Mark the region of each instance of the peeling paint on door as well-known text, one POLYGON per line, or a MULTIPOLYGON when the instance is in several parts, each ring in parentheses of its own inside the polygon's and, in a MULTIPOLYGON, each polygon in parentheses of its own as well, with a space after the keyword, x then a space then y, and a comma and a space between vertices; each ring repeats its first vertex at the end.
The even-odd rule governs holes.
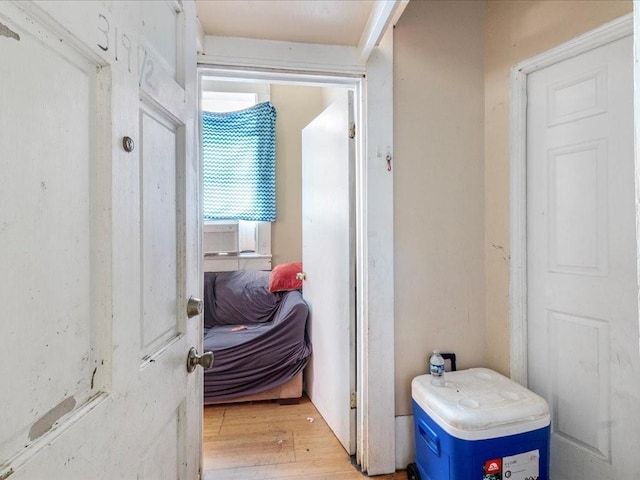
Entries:
POLYGON ((20 35, 10 29, 6 26, 4 24, 0 23, 0 36, 3 36, 20 41, 20 35))
POLYGON ((5 473, 1 475, 0 476, 0 480, 5 480, 11 476, 14 472, 13 468, 11 468, 5 473))
POLYGON ((29 432, 29 439, 32 441, 38 438, 49 431, 55 422, 68 413, 73 410, 76 404, 76 401, 74 397, 68 397, 36 421, 32 426, 29 432))

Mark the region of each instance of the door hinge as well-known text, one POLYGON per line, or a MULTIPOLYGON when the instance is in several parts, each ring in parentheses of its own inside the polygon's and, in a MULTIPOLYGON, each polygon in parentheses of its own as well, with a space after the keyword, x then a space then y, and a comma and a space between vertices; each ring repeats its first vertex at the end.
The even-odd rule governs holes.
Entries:
POLYGON ((349 126, 349 138, 351 139, 355 138, 356 127, 354 122, 351 122, 349 126))
POLYGON ((356 409, 357 407, 357 392, 352 392, 350 396, 350 409, 356 409))

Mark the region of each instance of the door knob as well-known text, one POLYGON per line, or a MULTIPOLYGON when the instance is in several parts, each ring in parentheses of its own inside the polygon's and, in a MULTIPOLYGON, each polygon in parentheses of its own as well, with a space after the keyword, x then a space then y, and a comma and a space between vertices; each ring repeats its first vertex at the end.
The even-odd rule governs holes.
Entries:
POLYGON ((199 365, 205 369, 209 369, 213 365, 213 361, 214 357, 213 352, 206 352, 201 355, 199 355, 196 349, 193 347, 188 351, 187 364, 187 370, 189 374, 194 371, 197 365, 199 365))
POLYGON ((306 280, 306 273, 304 272, 299 272, 297 273, 296 274, 296 279, 299 280, 306 280))
POLYGON ((123 149, 127 152, 129 153, 133 151, 135 146, 134 142, 132 138, 128 136, 124 136, 122 140, 123 149))
POLYGON ((187 313, 188 319, 198 315, 202 313, 203 306, 203 302, 201 299, 191 296, 188 301, 187 306, 187 313))

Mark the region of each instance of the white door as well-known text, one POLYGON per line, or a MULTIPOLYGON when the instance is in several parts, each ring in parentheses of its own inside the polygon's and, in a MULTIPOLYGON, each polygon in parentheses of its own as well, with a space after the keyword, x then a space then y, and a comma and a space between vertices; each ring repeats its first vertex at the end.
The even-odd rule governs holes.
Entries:
POLYGON ((110 479, 199 479, 201 443, 201 371, 188 376, 185 366, 188 349, 201 343, 200 317, 186 318, 187 297, 201 292, 198 185, 199 168, 195 148, 195 12, 192 2, 41 1, 37 2, 0 2, 0 298, 0 478, 68 480, 110 479))
POLYGON ((638 343, 638 293, 636 269, 633 133, 632 37, 627 37, 528 75, 527 141, 528 295, 528 370, 529 386, 549 401, 552 414, 551 475, 553 479, 623 479, 640 478, 640 370, 638 343))
POLYGON ((355 271, 353 248, 354 240, 353 215, 353 185, 355 158, 355 140, 350 138, 349 129, 353 121, 353 93, 345 90, 339 98, 302 130, 302 188, 303 268, 306 273, 306 279, 303 285, 303 295, 310 308, 309 333, 313 351, 309 365, 305 372, 306 391, 311 400, 349 454, 355 453, 355 410, 350 408, 350 395, 355 389, 355 297, 354 293, 355 271))

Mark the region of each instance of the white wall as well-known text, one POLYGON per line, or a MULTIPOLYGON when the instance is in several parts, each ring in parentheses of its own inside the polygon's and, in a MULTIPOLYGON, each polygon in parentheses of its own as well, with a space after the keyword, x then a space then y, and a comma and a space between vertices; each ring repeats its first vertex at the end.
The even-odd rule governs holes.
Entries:
POLYGON ((323 110, 329 107, 334 101, 338 100, 345 89, 338 87, 326 87, 322 89, 322 100, 323 110))
POLYGON ((459 368, 481 365, 486 361, 484 257, 484 132, 483 127, 484 105, 484 1, 411 1, 396 27, 394 37, 394 136, 395 150, 394 172, 395 298, 395 383, 396 415, 410 415, 410 382, 413 377, 426 372, 429 352, 436 348, 457 353, 459 368))

